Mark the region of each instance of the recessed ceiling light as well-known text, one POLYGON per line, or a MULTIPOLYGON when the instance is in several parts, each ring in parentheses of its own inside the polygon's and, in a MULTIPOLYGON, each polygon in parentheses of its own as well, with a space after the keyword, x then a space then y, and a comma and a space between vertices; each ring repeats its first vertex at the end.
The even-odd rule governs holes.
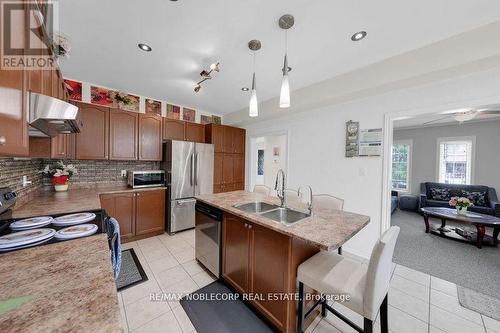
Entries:
POLYGON ((244 87, 240 89, 243 91, 249 91, 249 88, 248 87, 244 87))
POLYGON ((152 51, 152 48, 148 45, 143 43, 139 43, 138 46, 141 50, 148 52, 152 51))
POLYGON ((352 34, 351 40, 354 41, 359 41, 363 39, 367 36, 367 32, 365 31, 361 31, 359 32, 358 32, 353 35, 352 34))

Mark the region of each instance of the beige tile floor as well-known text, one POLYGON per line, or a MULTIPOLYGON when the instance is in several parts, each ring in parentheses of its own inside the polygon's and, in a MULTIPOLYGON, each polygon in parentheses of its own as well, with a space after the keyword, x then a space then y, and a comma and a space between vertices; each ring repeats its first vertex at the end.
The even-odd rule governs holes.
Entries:
MULTIPOLYGON (((119 292, 119 300, 125 332, 150 332, 189 333, 196 331, 178 301, 159 302, 150 301, 150 294, 163 292, 190 293, 212 282, 214 278, 199 265, 194 258, 194 231, 190 230, 171 236, 167 234, 125 244, 123 248, 133 247, 149 279, 148 281, 119 292)), ((500 322, 460 306, 457 296, 456 285, 454 284, 400 265, 394 265, 389 294, 389 328, 392 333, 463 333, 500 333, 500 322)), ((356 332, 332 314, 328 314, 326 318, 317 318, 307 331, 308 333, 339 332, 356 332)), ((359 325, 363 322, 361 316, 336 303, 334 307, 359 325)), ((377 317, 375 332, 380 332, 379 321, 377 317)))

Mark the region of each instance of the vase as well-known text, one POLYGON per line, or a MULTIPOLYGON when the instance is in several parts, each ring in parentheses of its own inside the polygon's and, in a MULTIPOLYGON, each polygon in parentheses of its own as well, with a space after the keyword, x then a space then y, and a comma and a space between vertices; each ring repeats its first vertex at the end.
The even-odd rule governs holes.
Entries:
POLYGON ((64 192, 68 190, 68 188, 69 184, 62 184, 58 185, 54 185, 54 188, 56 192, 64 192))
POLYGON ((467 207, 457 207, 459 206, 456 207, 457 213, 458 215, 465 216, 467 215, 467 207))

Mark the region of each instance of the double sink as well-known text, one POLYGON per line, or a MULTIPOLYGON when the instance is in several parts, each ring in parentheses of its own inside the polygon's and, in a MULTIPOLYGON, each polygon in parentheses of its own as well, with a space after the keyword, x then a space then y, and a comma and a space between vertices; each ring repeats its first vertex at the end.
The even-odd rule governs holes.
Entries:
POLYGON ((264 202, 250 202, 252 203, 247 203, 235 205, 233 207, 245 212, 250 213, 255 213, 280 223, 287 224, 292 224, 311 216, 308 214, 300 211, 285 207, 281 207, 277 205, 271 204, 264 202))

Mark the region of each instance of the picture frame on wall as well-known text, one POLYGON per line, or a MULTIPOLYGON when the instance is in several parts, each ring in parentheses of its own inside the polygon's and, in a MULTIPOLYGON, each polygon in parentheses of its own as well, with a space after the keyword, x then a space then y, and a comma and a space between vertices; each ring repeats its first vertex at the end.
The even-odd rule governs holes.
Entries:
POLYGON ((145 113, 154 114, 160 116, 161 116, 161 101, 154 100, 152 99, 146 98, 145 101, 145 113))
POLYGON ((166 113, 167 118, 172 119, 179 120, 180 118, 180 106, 173 105, 171 104, 167 104, 167 115, 166 113))
POLYGON ((222 124, 222 118, 219 116, 212 115, 212 122, 215 124, 220 124, 218 125, 222 124))
POLYGON ((71 100, 78 101, 82 101, 82 82, 71 80, 66 79, 64 80, 65 86, 69 94, 69 99, 71 100))
POLYGON ((91 86, 90 88, 91 98, 90 102, 93 104, 106 106, 111 107, 115 106, 114 105, 114 99, 112 98, 112 94, 117 93, 114 91, 106 88, 95 86, 91 86))
POLYGON ((195 118, 196 112, 194 109, 187 108, 183 108, 183 120, 186 121, 195 122, 195 118))
POLYGON ((213 122, 213 120, 212 116, 204 115, 200 115, 200 123, 203 124, 209 124, 213 122))

